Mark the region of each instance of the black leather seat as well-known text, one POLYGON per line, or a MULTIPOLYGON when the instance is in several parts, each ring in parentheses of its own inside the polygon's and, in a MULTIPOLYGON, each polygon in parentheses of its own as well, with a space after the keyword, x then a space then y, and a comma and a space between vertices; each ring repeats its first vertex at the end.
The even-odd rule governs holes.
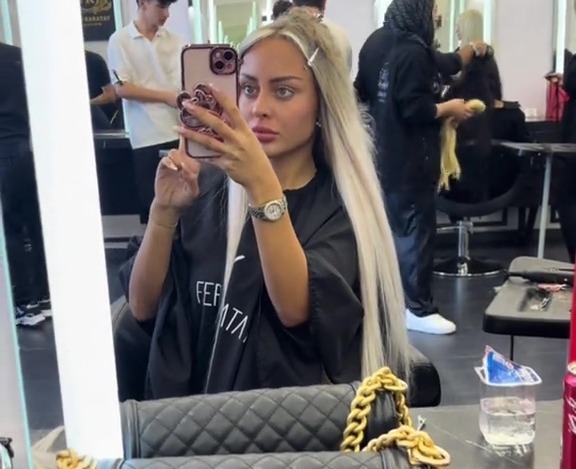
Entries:
MULTIPOLYGON (((523 186, 523 179, 518 157, 504 150, 496 143, 486 162, 484 171, 486 175, 485 186, 476 197, 461 196, 466 192, 468 182, 475 185, 476 189, 481 186, 473 172, 466 174, 467 178, 463 177, 460 186, 456 185, 459 190, 443 192, 439 196, 437 202, 437 209, 454 219, 458 220, 454 226, 440 228, 438 232, 456 231, 458 235, 457 252, 455 256, 437 263, 434 268, 434 273, 441 276, 464 277, 471 277, 491 275, 501 273, 504 269, 501 263, 479 259, 471 256, 469 248, 469 239, 474 227, 471 218, 490 215, 500 211, 511 205, 523 186)), ((463 174, 467 171, 466 164, 466 155, 464 151, 459 157, 463 174)))
MULTIPOLYGON (((113 328, 117 375, 120 401, 124 401, 129 399, 142 400, 144 396, 144 385, 147 368, 149 350, 151 339, 151 332, 144 329, 134 318, 124 297, 112 304, 113 328)), ((441 398, 441 385, 439 375, 434 365, 420 352, 412 346, 412 372, 408 403, 410 407, 431 407, 439 405, 441 398)))

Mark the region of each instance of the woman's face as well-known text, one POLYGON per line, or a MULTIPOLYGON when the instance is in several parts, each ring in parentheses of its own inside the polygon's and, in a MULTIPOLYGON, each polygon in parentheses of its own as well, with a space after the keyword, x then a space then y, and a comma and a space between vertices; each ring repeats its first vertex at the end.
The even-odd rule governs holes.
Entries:
POLYGON ((306 61, 299 49, 289 41, 281 38, 270 38, 257 43, 244 55, 241 67, 239 80, 240 84, 239 108, 244 118, 259 140, 270 159, 289 155, 308 150, 311 154, 318 113, 318 98, 312 73, 306 65, 306 61))

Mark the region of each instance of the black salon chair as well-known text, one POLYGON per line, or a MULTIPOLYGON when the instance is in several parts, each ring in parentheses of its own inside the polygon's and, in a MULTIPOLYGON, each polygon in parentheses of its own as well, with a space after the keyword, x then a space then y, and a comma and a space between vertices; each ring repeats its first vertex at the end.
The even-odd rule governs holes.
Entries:
MULTIPOLYGON (((465 194, 465 190, 457 190, 444 192, 439 195, 437 202, 437 209, 449 216, 452 220, 456 220, 455 225, 439 228, 437 232, 451 232, 456 231, 458 239, 455 255, 436 264, 434 268, 434 273, 439 276, 462 277, 474 277, 494 275, 501 273, 505 268, 501 263, 474 257, 470 254, 469 243, 471 234, 474 228, 471 218, 486 216, 496 213, 510 206, 523 186, 523 178, 518 157, 504 150, 495 142, 484 166, 485 175, 485 186, 480 197, 472 198, 460 197, 459 192, 465 194)), ((473 172, 467 174, 465 179, 464 172, 473 170, 467 164, 466 158, 469 154, 465 148, 458 151, 463 176, 459 187, 457 182, 453 186, 461 189, 471 181, 478 185, 478 181, 473 172)))
MULTIPOLYGON (((129 399, 138 400, 144 400, 144 386, 147 369, 149 351, 151 340, 151 332, 137 322, 132 315, 125 297, 121 297, 111 306, 116 365, 119 394, 119 400, 123 402, 129 399)), ((441 389, 440 378, 436 368, 422 353, 412 347, 412 370, 411 383, 408 401, 410 407, 433 407, 439 405, 441 400, 441 389)))

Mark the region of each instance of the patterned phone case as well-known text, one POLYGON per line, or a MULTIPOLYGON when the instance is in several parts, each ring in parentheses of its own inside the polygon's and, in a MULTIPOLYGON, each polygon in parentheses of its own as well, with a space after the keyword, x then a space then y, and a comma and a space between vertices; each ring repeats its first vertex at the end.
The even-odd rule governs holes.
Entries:
MULTIPOLYGON (((237 53, 231 46, 219 44, 203 44, 199 45, 189 45, 184 48, 181 55, 182 73, 182 92, 177 100, 180 111, 180 119, 185 126, 194 130, 211 136, 217 139, 222 140, 214 131, 201 123, 182 107, 183 100, 190 100, 197 105, 204 107, 224 121, 229 124, 229 118, 212 94, 208 84, 212 84, 236 102, 238 95, 238 73, 239 63, 237 53)), ((216 152, 208 149, 195 142, 186 140, 186 151, 189 156, 195 158, 208 158, 218 156, 216 152)))

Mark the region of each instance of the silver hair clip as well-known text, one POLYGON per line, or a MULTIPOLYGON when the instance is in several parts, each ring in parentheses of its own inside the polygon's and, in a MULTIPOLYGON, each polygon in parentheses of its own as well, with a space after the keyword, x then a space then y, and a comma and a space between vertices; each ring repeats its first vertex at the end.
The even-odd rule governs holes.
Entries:
POLYGON ((318 53, 319 49, 318 46, 314 51, 310 57, 307 62, 308 67, 312 67, 314 61, 318 53))

